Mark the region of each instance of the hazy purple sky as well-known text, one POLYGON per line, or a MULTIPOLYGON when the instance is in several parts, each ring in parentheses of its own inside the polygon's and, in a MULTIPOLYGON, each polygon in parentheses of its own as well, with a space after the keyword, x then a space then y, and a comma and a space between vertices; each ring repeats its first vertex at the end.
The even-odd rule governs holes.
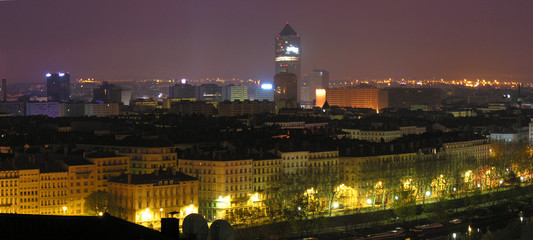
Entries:
POLYGON ((329 70, 332 80, 340 80, 347 76, 362 78, 408 77, 421 78, 447 78, 480 77, 506 79, 533 80, 533 1, 529 0, 441 0, 364 0, 274 1, 236 0, 190 1, 167 0, 27 0, 0 1, 0 75, 11 81, 26 82, 44 81, 44 72, 69 71, 73 78, 93 77, 99 80, 117 79, 231 77, 271 80, 274 73, 274 37, 283 27, 286 21, 302 36, 302 72, 306 73, 317 67, 329 70))

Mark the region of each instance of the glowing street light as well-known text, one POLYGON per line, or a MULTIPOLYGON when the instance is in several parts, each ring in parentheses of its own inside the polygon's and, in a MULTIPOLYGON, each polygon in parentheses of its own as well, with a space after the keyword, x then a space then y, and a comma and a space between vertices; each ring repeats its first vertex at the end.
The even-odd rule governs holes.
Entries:
POLYGON ((426 191, 426 193, 425 193, 427 197, 430 197, 431 196, 431 192, 430 191, 426 191))
POLYGON ((372 204, 372 200, 371 199, 367 199, 366 202, 368 204, 372 204))
POLYGON ((339 204, 335 202, 334 204, 333 202, 333 208, 335 208, 335 209, 339 207, 339 204))

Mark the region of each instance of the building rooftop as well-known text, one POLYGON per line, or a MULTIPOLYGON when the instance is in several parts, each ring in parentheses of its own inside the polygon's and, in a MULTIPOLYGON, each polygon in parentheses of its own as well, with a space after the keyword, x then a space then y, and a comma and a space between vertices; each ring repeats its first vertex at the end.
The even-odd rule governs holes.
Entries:
POLYGON ((123 174, 117 177, 111 178, 108 182, 122 183, 126 183, 130 180, 130 184, 156 184, 160 181, 172 180, 176 182, 187 181, 193 181, 198 179, 180 172, 173 173, 169 171, 160 171, 150 174, 123 174))
POLYGON ((280 33, 278 34, 281 36, 291 36, 298 35, 291 26, 287 23, 280 33))
POLYGON ((39 215, 11 214, 0 214, 0 230, 2 233, 2 238, 9 239, 125 239, 138 240, 136 239, 152 240, 159 239, 164 240, 173 238, 156 231, 106 214, 100 217, 92 216, 61 216, 39 215))
POLYGON ((108 158, 116 157, 120 156, 115 153, 117 152, 89 152, 91 153, 86 153, 85 156, 87 158, 108 158))

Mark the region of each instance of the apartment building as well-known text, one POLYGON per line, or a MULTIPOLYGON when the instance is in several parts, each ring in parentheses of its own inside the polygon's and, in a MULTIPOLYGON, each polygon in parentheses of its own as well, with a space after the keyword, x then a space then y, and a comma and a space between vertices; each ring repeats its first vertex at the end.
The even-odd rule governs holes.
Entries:
POLYGON ((149 227, 160 229, 160 219, 171 215, 182 220, 189 214, 198 212, 199 181, 195 178, 182 173, 171 171, 156 171, 150 174, 135 175, 133 174, 124 174, 118 177, 111 178, 108 182, 109 193, 116 199, 120 209, 121 218, 149 227))

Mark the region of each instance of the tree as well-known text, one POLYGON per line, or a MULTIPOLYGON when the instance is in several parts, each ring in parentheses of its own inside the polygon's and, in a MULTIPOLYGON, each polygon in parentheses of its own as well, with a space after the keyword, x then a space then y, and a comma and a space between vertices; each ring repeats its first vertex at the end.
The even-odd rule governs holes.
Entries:
POLYGON ((94 216, 99 215, 104 213, 108 213, 112 215, 117 216, 119 213, 118 209, 118 205, 116 201, 111 194, 107 193, 109 192, 99 190, 90 194, 85 200, 84 207, 85 214, 94 216))

